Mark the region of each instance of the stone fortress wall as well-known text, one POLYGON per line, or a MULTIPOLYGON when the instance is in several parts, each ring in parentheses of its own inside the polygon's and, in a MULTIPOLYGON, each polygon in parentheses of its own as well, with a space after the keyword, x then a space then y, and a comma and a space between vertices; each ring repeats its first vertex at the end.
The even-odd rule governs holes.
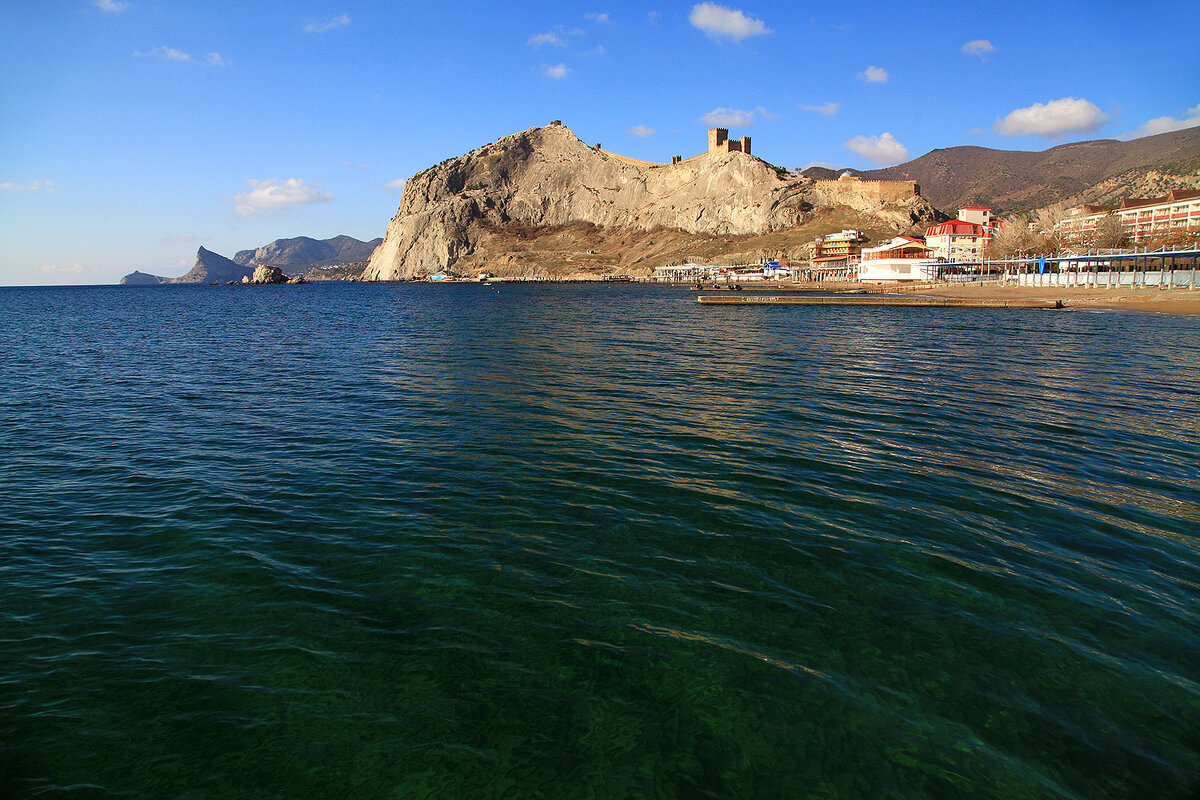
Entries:
MULTIPOLYGON (((896 203, 920 196, 920 186, 914 181, 903 180, 899 181, 863 180, 848 174, 833 180, 819 179, 814 182, 814 189, 833 201, 857 207, 865 203, 896 203)), ((594 150, 618 161, 635 167, 653 169, 665 168, 691 162, 715 153, 741 152, 751 155, 751 138, 745 135, 740 139, 730 139, 726 128, 713 128, 708 130, 708 148, 706 152, 686 159, 675 155, 669 164, 651 162, 633 158, 605 150, 598 144, 594 145, 594 150)), ((562 124, 556 120, 551 125, 562 124)))
POLYGON ((830 196, 849 195, 886 202, 898 202, 920 195, 920 188, 916 181, 900 180, 901 181, 862 180, 850 175, 843 175, 837 179, 819 179, 815 181, 814 189, 830 196))
POLYGON ((748 135, 739 139, 729 139, 728 130, 723 128, 713 128, 708 130, 708 153, 729 152, 743 152, 747 155, 751 155, 751 139, 748 135))

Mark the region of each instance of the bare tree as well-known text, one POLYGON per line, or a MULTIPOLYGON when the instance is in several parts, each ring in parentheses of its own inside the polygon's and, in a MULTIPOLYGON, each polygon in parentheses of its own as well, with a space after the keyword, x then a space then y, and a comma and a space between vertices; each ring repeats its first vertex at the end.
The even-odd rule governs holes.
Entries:
POLYGON ((1115 214, 1110 213, 1097 221, 1092 234, 1090 244, 1099 249, 1114 249, 1122 247, 1128 244, 1129 238, 1119 217, 1115 214))
POLYGON ((1029 218, 1025 215, 1020 215, 1009 220, 993 234, 988 253, 988 258, 1001 259, 1009 258, 1021 252, 1030 252, 1035 237, 1031 229, 1029 218))

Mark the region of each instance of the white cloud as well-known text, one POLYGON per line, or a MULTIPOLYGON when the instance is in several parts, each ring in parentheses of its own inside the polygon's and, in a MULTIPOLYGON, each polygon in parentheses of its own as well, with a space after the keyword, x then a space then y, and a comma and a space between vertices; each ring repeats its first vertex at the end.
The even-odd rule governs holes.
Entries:
POLYGON ((876 66, 869 66, 863 71, 858 74, 858 78, 870 83, 886 83, 889 78, 889 73, 883 68, 876 66))
POLYGON ((527 44, 532 47, 537 48, 547 45, 558 47, 566 47, 570 38, 584 35, 584 30, 577 28, 567 28, 559 24, 553 30, 536 34, 527 40, 527 44))
POLYGON ((578 55, 585 57, 592 57, 603 56, 607 54, 607 51, 605 47, 601 45, 597 45, 596 47, 589 50, 581 51, 578 55))
POLYGON ((657 131, 653 128, 639 124, 628 129, 626 133, 639 137, 648 137, 656 135, 657 131))
POLYGON ((594 13, 587 13, 583 16, 590 21, 602 24, 607 24, 611 22, 609 13, 594 13))
POLYGON ((407 180, 403 178, 398 178, 387 183, 383 187, 389 190, 402 190, 407 180))
POLYGON ((352 22, 348 14, 343 13, 339 15, 325 20, 311 21, 304 25, 303 31, 307 33, 323 33, 337 29, 348 25, 352 22))
POLYGON ((193 62, 192 56, 188 53, 164 46, 158 46, 146 51, 135 51, 133 56, 138 57, 154 58, 168 61, 183 62, 193 62))
POLYGON ((540 47, 547 44, 558 47, 566 47, 566 42, 562 37, 553 32, 538 33, 528 39, 527 44, 533 47, 540 47))
POLYGON ((738 42, 747 37, 772 33, 761 20, 746 16, 741 10, 735 10, 709 1, 694 6, 689 15, 689 22, 695 27, 703 31, 710 37, 716 39, 726 37, 738 42))
POLYGON ((966 134, 973 136, 978 136, 984 133, 983 129, 977 127, 969 130, 966 134))
POLYGON ((371 167, 372 165, 368 163, 362 162, 354 162, 350 160, 343 160, 342 165, 345 166, 352 166, 356 167, 360 169, 366 169, 371 167))
POLYGON ((907 160, 909 155, 909 150, 888 131, 878 136, 856 136, 844 143, 844 148, 853 152, 879 166, 894 164, 907 160))
POLYGON ((780 115, 772 113, 763 106, 759 105, 756 108, 757 113, 767 120, 776 121, 781 119, 780 115))
POLYGON ((100 10, 111 13, 121 13, 129 7, 129 3, 118 0, 95 0, 94 5, 100 10))
POLYGON ((315 182, 307 182, 301 179, 292 178, 282 181, 277 179, 251 180, 246 181, 251 190, 234 196, 235 210, 240 217, 256 217, 273 215, 287 206, 332 201, 333 195, 323 190, 322 184, 315 182))
POLYGON ((46 180, 34 180, 27 184, 18 184, 10 182, 0 182, 0 191, 8 191, 17 192, 30 191, 32 192, 43 191, 50 194, 57 192, 57 188, 52 181, 46 180))
POLYGON ((995 52, 996 49, 989 40, 983 39, 970 41, 964 44, 961 49, 964 54, 977 56, 983 59, 990 54, 995 52))
POLYGON ((745 127, 753 124, 754 112, 730 108, 717 108, 703 116, 700 120, 711 126, 728 127, 745 127))
POLYGON ((1136 130, 1120 137, 1126 140, 1140 138, 1153 135, 1177 131, 1200 126, 1200 105, 1187 110, 1181 119, 1170 116, 1157 117, 1149 120, 1142 126, 1136 130))
MULTIPOLYGON (((134 51, 134 57, 149 58, 165 61, 181 63, 195 63, 196 59, 189 53, 165 46, 158 46, 146 51, 134 51)), ((226 67, 232 64, 231 60, 215 52, 210 52, 205 56, 203 63, 209 66, 226 67)))
POLYGON ((570 74, 572 70, 564 64, 561 63, 556 65, 544 65, 542 69, 542 74, 550 79, 560 80, 564 79, 570 74))
POLYGON ((1015 110, 1002 119, 997 119, 993 127, 996 132, 1003 135, 1018 135, 1035 134, 1048 139, 1060 138, 1068 134, 1094 131, 1110 119, 1094 104, 1084 99, 1068 97, 1015 110))
POLYGON ((821 105, 799 105, 798 107, 802 110, 814 112, 827 116, 834 116, 838 114, 842 104, 838 102, 828 102, 821 105))
POLYGON ((77 275, 85 272, 85 268, 80 262, 76 262, 70 265, 61 267, 55 264, 42 265, 38 267, 38 271, 44 273, 54 274, 77 275))

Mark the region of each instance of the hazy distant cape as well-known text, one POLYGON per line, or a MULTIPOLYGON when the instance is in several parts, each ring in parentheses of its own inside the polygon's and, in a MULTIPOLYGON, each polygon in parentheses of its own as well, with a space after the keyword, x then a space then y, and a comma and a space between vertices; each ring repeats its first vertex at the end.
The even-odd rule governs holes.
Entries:
POLYGON ((369 256, 382 239, 364 242, 343 234, 326 240, 299 237, 277 240, 254 250, 239 251, 232 260, 203 247, 199 247, 192 270, 176 279, 134 271, 120 280, 121 285, 152 285, 170 283, 225 283, 252 276, 256 266, 265 265, 274 266, 293 276, 319 272, 322 279, 334 279, 344 277, 357 277, 369 256))

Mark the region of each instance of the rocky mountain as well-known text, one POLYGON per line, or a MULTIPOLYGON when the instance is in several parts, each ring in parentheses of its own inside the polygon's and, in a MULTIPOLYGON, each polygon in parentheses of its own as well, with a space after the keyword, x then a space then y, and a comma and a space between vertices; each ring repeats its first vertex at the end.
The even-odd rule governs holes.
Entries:
POLYGON ((276 240, 255 250, 245 250, 237 252, 232 260, 241 265, 267 264, 277 266, 290 272, 301 272, 317 267, 335 266, 367 261, 376 247, 383 241, 380 237, 367 243, 343 234, 329 239, 318 240, 305 236, 276 240))
POLYGON ((1153 172, 1166 177, 1167 188, 1188 188, 1200 173, 1200 127, 1128 141, 1096 140, 1065 144, 1040 152, 1006 151, 970 146, 937 149, 912 161, 892 167, 855 174, 865 179, 914 180, 920 184, 923 193, 936 207, 951 211, 962 206, 985 205, 1002 215, 1020 212, 1083 196, 1086 202, 1102 202, 1106 183, 1113 197, 1127 196, 1120 193, 1137 187, 1143 176, 1153 172), (1091 188, 1102 186, 1092 197, 1091 188))
POLYGON ((363 280, 397 280, 449 270, 466 274, 484 271, 499 275, 593 276, 602 272, 648 273, 655 264, 676 263, 685 258, 757 258, 759 254, 796 255, 817 233, 835 230, 848 219, 887 235, 923 229, 937 212, 919 195, 884 200, 850 182, 824 181, 793 174, 743 152, 709 152, 677 163, 657 165, 633 160, 584 144, 565 126, 554 124, 517 133, 421 172, 407 181, 397 212, 363 274, 363 280))
POLYGON ((225 257, 201 247, 198 250, 194 266, 189 272, 179 278, 169 279, 165 282, 176 283, 224 283, 230 281, 238 281, 253 274, 253 267, 241 265, 225 257))

